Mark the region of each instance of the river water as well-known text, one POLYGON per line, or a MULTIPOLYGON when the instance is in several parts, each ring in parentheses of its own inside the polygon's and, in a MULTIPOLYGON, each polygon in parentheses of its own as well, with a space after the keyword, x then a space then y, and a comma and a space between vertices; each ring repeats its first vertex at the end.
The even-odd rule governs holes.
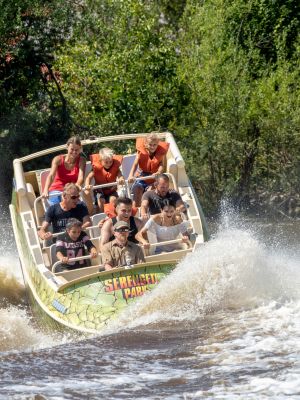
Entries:
POLYGON ((258 219, 246 219, 234 213, 225 211, 220 221, 212 226, 213 237, 195 253, 186 258, 154 291, 140 299, 139 303, 127 309, 120 319, 99 336, 86 338, 73 335, 47 334, 38 329, 26 305, 26 297, 9 219, 3 208, 1 217, 0 280, 0 399, 194 399, 300 399, 300 252, 299 247, 300 221, 274 222, 258 219))

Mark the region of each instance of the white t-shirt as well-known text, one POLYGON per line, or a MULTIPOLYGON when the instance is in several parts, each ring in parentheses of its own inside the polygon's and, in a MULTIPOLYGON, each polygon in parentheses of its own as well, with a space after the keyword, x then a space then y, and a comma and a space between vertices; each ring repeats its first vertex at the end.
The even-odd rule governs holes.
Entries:
MULTIPOLYGON (((145 225, 144 228, 155 234, 157 238, 158 243, 165 241, 173 240, 178 238, 180 234, 186 233, 189 226, 189 221, 184 221, 176 225, 172 226, 162 226, 158 224, 152 219, 150 218, 145 225)), ((162 246, 156 249, 156 252, 162 251, 166 251, 168 252, 182 248, 181 243, 169 244, 171 245, 162 246)))

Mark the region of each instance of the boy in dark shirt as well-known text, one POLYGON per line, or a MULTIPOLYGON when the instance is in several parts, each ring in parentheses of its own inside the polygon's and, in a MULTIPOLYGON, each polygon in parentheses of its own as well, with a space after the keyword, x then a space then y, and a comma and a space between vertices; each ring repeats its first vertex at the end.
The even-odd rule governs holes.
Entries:
POLYGON ((66 231, 64 234, 60 235, 56 242, 56 253, 58 260, 62 262, 56 269, 56 272, 61 272, 67 270, 71 270, 79 268, 88 266, 86 260, 81 260, 70 262, 69 263, 69 259, 79 257, 86 256, 85 247, 89 251, 92 258, 96 258, 98 254, 96 249, 89 237, 82 229, 82 224, 78 219, 72 218, 67 221, 66 231))

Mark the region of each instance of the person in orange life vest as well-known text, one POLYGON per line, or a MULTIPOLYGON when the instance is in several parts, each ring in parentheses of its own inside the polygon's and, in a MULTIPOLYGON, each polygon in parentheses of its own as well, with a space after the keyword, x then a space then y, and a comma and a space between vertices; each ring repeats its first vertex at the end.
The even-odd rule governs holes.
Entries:
POLYGON ((53 158, 50 171, 45 183, 42 195, 45 198, 47 198, 50 205, 58 203, 61 201, 61 193, 63 192, 64 188, 67 183, 75 183, 80 191, 84 178, 86 162, 85 158, 80 156, 82 149, 81 142, 78 136, 72 136, 67 142, 67 154, 58 155, 53 158), (57 194, 57 196, 53 195, 57 194))
MULTIPOLYGON (((125 182, 120 169, 123 157, 115 155, 113 150, 107 148, 103 148, 99 150, 99 154, 92 154, 90 158, 92 165, 92 170, 86 178, 85 183, 85 194, 91 197, 91 191, 93 187, 91 184, 91 181, 94 177, 95 185, 99 185, 109 183, 118 182, 118 184, 123 185, 125 182)), ((111 186, 113 187, 102 188, 95 190, 95 202, 99 208, 99 212, 104 212, 104 203, 111 203, 115 204, 118 195, 116 186, 111 186)))
POLYGON ((144 138, 137 138, 136 143, 137 154, 131 169, 128 179, 129 184, 134 182, 132 189, 134 206, 140 207, 141 203, 141 199, 145 190, 153 184, 154 180, 140 180, 135 182, 135 178, 138 177, 161 174, 163 171, 167 152, 169 147, 168 143, 159 141, 158 133, 152 132, 144 138))

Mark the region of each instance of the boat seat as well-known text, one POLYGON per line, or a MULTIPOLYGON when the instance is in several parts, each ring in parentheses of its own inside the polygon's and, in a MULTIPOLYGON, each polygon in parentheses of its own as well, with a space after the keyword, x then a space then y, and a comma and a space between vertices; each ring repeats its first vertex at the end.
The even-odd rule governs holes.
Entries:
POLYGON ((106 213, 99 213, 97 214, 93 214, 95 215, 91 216, 92 226, 87 230, 91 238, 95 238, 100 236, 101 232, 100 228, 98 227, 98 223, 102 220, 108 217, 106 213))
POLYGON ((42 195, 42 193, 44 189, 47 178, 50 172, 50 169, 46 170, 44 170, 40 173, 39 180, 40 192, 42 195))
POLYGON ((56 255, 56 245, 55 243, 50 246, 50 263, 51 267, 56 261, 57 263, 58 259, 56 255))
POLYGON ((136 154, 131 154, 129 155, 125 155, 123 158, 121 167, 122 173, 125 179, 126 180, 127 180, 131 169, 136 156, 136 154))

